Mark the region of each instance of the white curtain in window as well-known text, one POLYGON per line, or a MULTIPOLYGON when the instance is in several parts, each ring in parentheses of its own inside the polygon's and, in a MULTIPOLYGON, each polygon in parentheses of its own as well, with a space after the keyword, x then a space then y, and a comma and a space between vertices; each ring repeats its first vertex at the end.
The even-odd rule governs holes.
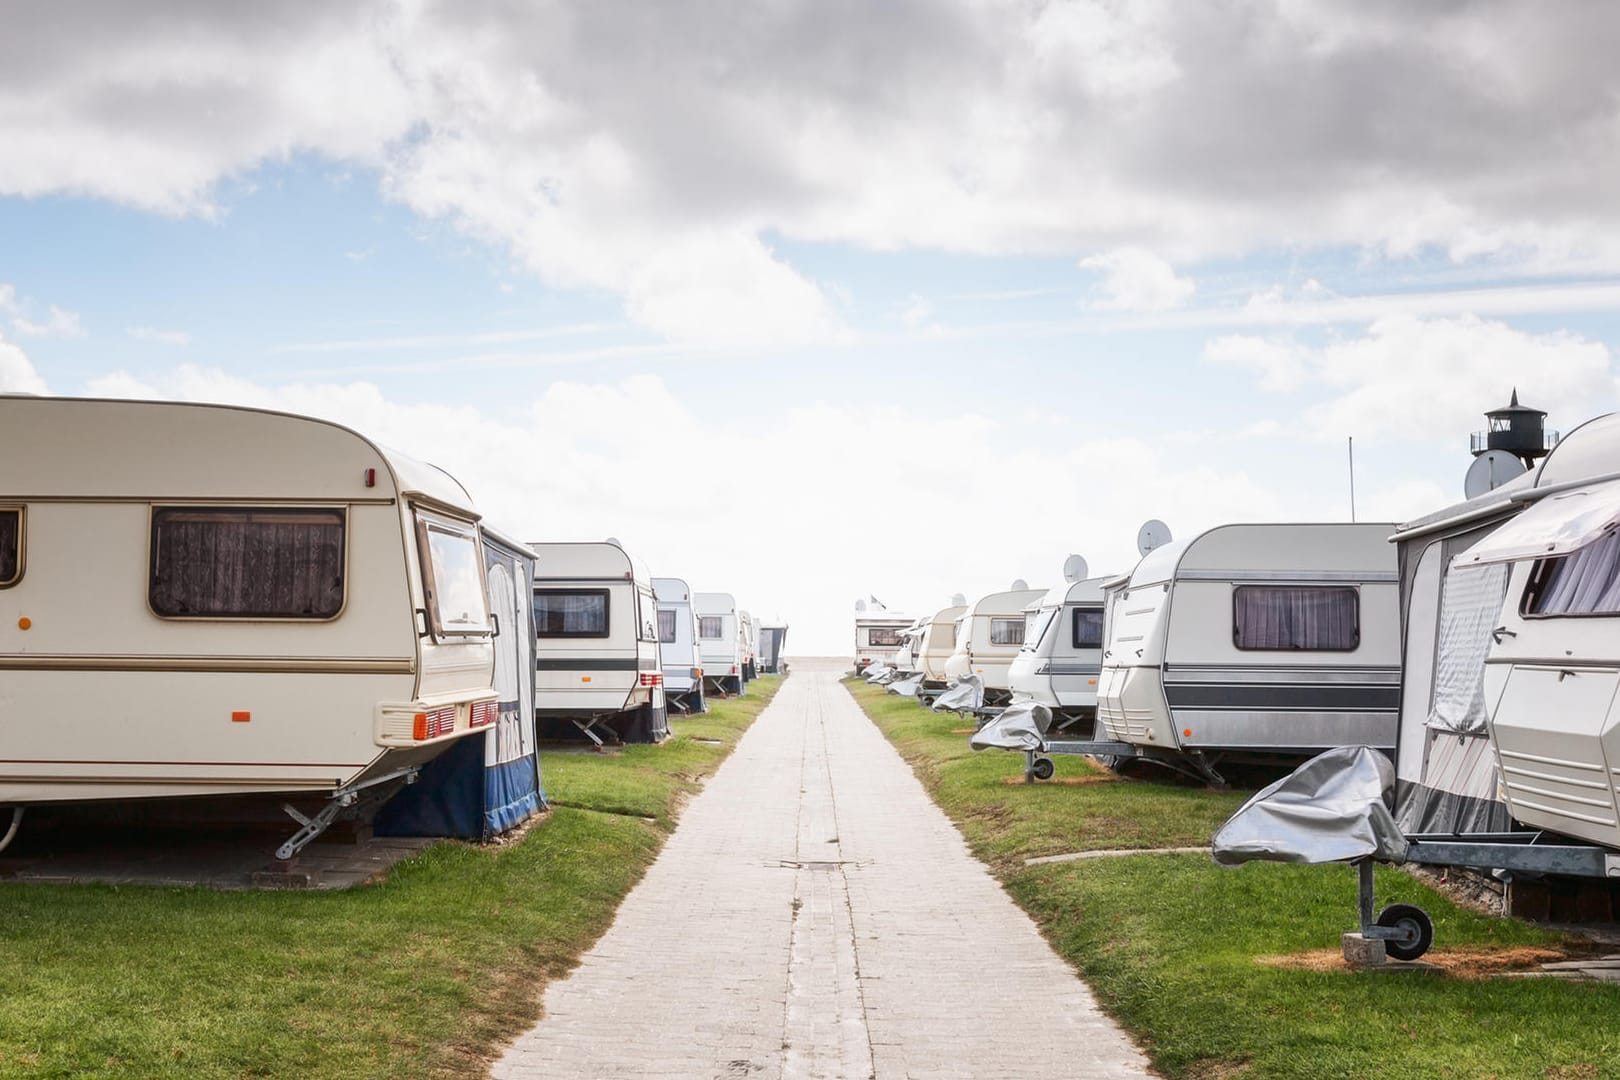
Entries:
POLYGON ((1240 649, 1347 650, 1356 648, 1358 594, 1354 588, 1306 586, 1239 586, 1234 592, 1235 640, 1240 649))
POLYGON ((1549 575, 1534 603, 1533 613, 1546 615, 1620 612, 1620 532, 1610 532, 1601 539, 1567 556, 1552 560, 1549 575))

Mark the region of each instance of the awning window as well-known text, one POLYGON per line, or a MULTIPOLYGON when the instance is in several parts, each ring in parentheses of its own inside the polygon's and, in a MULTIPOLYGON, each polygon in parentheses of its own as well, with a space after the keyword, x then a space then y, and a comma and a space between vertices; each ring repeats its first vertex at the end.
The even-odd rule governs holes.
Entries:
POLYGON ((1620 481, 1611 481, 1549 495, 1529 507, 1472 548, 1458 555, 1453 565, 1460 568, 1564 556, 1585 548, 1620 528, 1620 481))

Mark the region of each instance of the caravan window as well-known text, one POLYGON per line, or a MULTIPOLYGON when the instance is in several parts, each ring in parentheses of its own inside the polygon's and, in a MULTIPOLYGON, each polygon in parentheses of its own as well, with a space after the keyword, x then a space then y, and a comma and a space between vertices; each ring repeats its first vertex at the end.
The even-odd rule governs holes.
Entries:
POLYGON ((868 627, 868 645, 875 647, 898 647, 902 643, 899 629, 891 627, 868 627))
POLYGON ((1359 646, 1359 592, 1355 587, 1244 585, 1233 589, 1233 634, 1236 647, 1244 650, 1352 651, 1359 646))
POLYGON ((706 640, 720 640, 723 636, 723 620, 721 616, 706 616, 699 617, 699 637, 706 640))
POLYGON ((1025 626, 1023 619, 1003 618, 991 618, 990 623, 990 644, 1004 646, 1023 645, 1025 626))
POLYGON ((1526 616, 1571 616, 1620 614, 1620 533, 1611 532, 1598 541, 1565 556, 1539 561, 1535 567, 1522 609, 1526 616))
POLYGON ((418 512, 416 520, 425 597, 432 631, 435 638, 483 635, 492 631, 484 573, 484 561, 479 547, 476 525, 418 512))
POLYGON ((657 611, 658 631, 658 639, 660 643, 674 643, 677 639, 677 612, 673 609, 657 611))
POLYGON ((16 584, 22 577, 23 509, 15 508, 0 508, 0 588, 6 588, 16 584))
POLYGON ((1077 649, 1094 649, 1101 648, 1103 643, 1104 612, 1100 609, 1076 608, 1073 613, 1073 647, 1077 649))
POLYGON ((342 509, 242 508, 156 508, 152 511, 148 597, 151 609, 157 616, 175 618, 334 619, 344 605, 345 515, 342 509))
POLYGON ((534 592, 533 607, 537 636, 541 638, 604 638, 609 636, 609 593, 607 589, 538 589, 534 592))

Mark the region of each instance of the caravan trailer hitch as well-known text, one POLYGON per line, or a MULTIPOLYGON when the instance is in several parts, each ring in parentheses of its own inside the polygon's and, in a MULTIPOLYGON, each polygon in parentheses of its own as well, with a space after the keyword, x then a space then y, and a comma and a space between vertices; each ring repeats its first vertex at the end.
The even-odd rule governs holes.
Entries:
POLYGON ((315 816, 307 816, 290 804, 283 803, 282 809, 302 827, 276 850, 275 858, 281 861, 289 861, 321 835, 346 812, 362 804, 364 794, 364 804, 382 801, 394 794, 392 788, 379 793, 379 788, 399 779, 406 785, 416 782, 419 774, 418 766, 410 766, 336 791, 315 816))

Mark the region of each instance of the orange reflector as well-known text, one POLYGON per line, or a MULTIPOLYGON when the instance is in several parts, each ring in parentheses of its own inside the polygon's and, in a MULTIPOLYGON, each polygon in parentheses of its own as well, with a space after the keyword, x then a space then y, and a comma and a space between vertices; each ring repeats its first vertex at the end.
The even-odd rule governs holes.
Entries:
POLYGON ((231 722, 236 723, 245 723, 251 721, 252 715, 250 711, 233 711, 231 714, 231 722))
POLYGON ((25 616, 18 619, 17 625, 20 630, 25 631, 31 629, 32 624, 31 619, 25 616))
POLYGON ((1088 682, 1089 685, 1096 685, 1098 680, 1094 679, 1089 679, 1088 682))
POLYGON ((581 682, 588 683, 592 681, 592 676, 581 676, 581 682))
POLYGON ((1189 728, 1184 728, 1183 733, 1184 737, 1192 737, 1192 730, 1189 728))
POLYGON ((428 715, 422 711, 415 714, 413 722, 413 738, 418 741, 428 739, 428 715))

